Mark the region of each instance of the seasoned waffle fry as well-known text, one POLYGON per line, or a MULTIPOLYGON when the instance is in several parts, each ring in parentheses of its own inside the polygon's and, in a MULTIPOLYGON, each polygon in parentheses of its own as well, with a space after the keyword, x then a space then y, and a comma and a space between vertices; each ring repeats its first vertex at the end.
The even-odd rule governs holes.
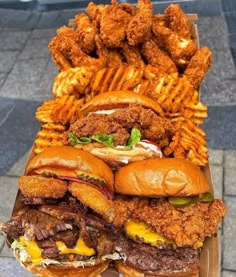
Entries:
POLYGON ((92 67, 88 67, 82 66, 84 67, 80 67, 72 68, 63 72, 62 72, 55 78, 53 88, 53 93, 54 97, 61 97, 65 95, 77 95, 75 96, 80 99, 81 95, 84 95, 86 88, 91 80, 92 77, 94 73, 94 69, 92 67))
POLYGON ((65 96, 51 100, 46 101, 38 108, 36 112, 36 116, 37 120, 43 123, 60 123, 64 125, 71 123, 73 123, 78 117, 78 113, 79 115, 80 108, 84 103, 84 99, 76 99, 74 95, 65 95, 65 96))
POLYGON ((173 138, 169 146, 164 149, 164 155, 168 156, 172 155, 177 158, 184 158, 188 160, 194 164, 200 166, 206 165, 208 161, 208 149, 207 151, 205 136, 206 136, 205 132, 190 120, 186 119, 183 121, 181 118, 179 122, 177 119, 176 123, 179 128, 177 132, 173 138))
POLYGON ((58 146, 63 145, 62 140, 63 142, 63 135, 66 130, 65 126, 58 124, 48 123, 50 124, 43 124, 39 132, 38 133, 34 143, 34 150, 35 154, 38 154, 47 148, 53 146, 58 146))

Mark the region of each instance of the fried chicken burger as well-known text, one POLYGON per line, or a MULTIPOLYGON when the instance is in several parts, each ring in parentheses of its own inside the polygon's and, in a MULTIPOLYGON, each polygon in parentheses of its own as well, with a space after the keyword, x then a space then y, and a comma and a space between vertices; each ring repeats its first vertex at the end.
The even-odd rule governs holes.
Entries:
POLYGON ((10 220, 0 225, 0 230, 5 233, 17 259, 30 271, 39 276, 80 276, 88 277, 97 276, 107 268, 111 260, 120 259, 120 255, 112 241, 116 236, 116 231, 111 223, 114 217, 114 211, 112 199, 114 190, 113 186, 114 180, 112 171, 103 161, 84 151, 68 146, 50 147, 29 161, 24 176, 19 178, 21 206, 17 208, 10 220))
POLYGON ((213 195, 209 192, 209 186, 204 174, 200 169, 185 160, 176 158, 168 159, 150 159, 131 163, 117 170, 115 177, 115 191, 121 195, 115 198, 115 215, 114 224, 124 229, 125 236, 119 243, 121 250, 126 258, 123 262, 121 261, 116 262, 118 271, 126 277, 157 276, 185 276, 192 277, 199 276, 199 260, 201 248, 205 239, 212 236, 217 233, 218 225, 225 214, 226 210, 224 203, 218 199, 214 199, 213 195))
POLYGON ((163 117, 163 111, 157 102, 143 95, 128 91, 116 91, 99 94, 82 107, 81 112, 81 117, 74 123, 70 127, 66 133, 64 141, 65 145, 71 145, 89 152, 105 161, 114 168, 128 163, 134 161, 157 157, 162 157, 161 149, 169 144, 176 130, 171 121, 163 117))

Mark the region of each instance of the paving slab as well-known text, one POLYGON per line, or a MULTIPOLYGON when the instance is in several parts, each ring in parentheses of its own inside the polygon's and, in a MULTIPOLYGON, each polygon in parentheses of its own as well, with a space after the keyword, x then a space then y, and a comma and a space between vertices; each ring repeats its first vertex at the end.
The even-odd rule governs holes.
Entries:
POLYGON ((4 73, 0 73, 0 90, 1 88, 1 87, 4 82, 6 78, 6 75, 8 74, 4 73))
POLYGON ((12 213, 12 209, 14 204, 18 188, 17 178, 13 177, 9 177, 4 176, 0 177, 0 211, 1 209, 0 218, 0 222, 2 222, 6 221, 10 219, 12 213))
POLYGON ((40 29, 55 28, 60 26, 62 25, 58 25, 58 19, 61 12, 62 11, 49 11, 51 12, 47 12, 41 13, 41 14, 40 18, 37 24, 36 29, 40 29))
POLYGON ((7 30, 9 31, 1 31, 0 34, 0 50, 21 50, 30 35, 31 32, 29 31, 11 31, 7 30))
MULTIPOLYGON (((236 167, 236 151, 234 150, 225 150, 224 153, 225 167, 234 168, 236 167)), ((230 148, 229 146, 228 149, 230 148)))
POLYGON ((6 174, 8 176, 19 176, 23 175, 26 164, 28 160, 31 149, 30 149, 21 157, 20 158, 20 159, 14 163, 14 165, 10 168, 6 174))
POLYGON ((236 242, 235 238, 236 230, 236 223, 235 225, 236 219, 236 197, 225 197, 224 200, 226 206, 228 210, 227 214, 224 219, 224 224, 223 222, 224 229, 223 234, 224 232, 223 243, 223 268, 226 269, 231 270, 235 270, 235 266, 236 248, 236 242))
POLYGON ((22 267, 20 265, 18 261, 12 258, 2 257, 0 257, 0 276, 3 277, 31 277, 35 276, 27 271, 22 267))
POLYGON ((0 95, 3 96, 12 98, 25 99, 30 99, 32 100, 37 99, 36 91, 38 86, 39 86, 40 80, 48 63, 49 59, 47 58, 39 58, 41 59, 25 60, 17 61, 2 87, 1 86, 0 95))
POLYGON ((224 186, 224 193, 227 195, 235 195, 236 197, 236 188, 235 179, 236 165, 233 167, 226 167, 225 169, 224 186))
POLYGON ((21 29, 29 30, 33 29, 36 25, 39 19, 40 15, 38 12, 30 11, 16 10, 12 10, 8 9, 6 13, 6 9, 0 9, 0 25, 2 28, 6 28, 21 29))
POLYGON ((223 154, 224 154, 223 150, 216 149, 212 149, 210 148, 208 153, 209 155, 209 160, 211 165, 223 165, 223 154))
POLYGON ((16 60, 17 54, 18 56, 19 51, 0 51, 0 73, 8 73, 12 68, 13 67, 16 60))
MULTIPOLYGON (((31 147, 35 138, 37 132, 40 126, 40 125, 35 118, 34 114, 36 109, 40 103, 36 102, 27 101, 19 100, 15 100, 13 108, 4 121, 1 126, 0 147, 0 175, 4 175, 31 147)), ((9 104, 9 99, 0 98, 1 106, 5 100, 8 106, 9 104)))
POLYGON ((232 34, 236 32, 235 27, 236 29, 236 11, 231 11, 233 12, 228 12, 224 14, 228 29, 228 33, 232 34))
POLYGON ((221 3, 223 11, 226 12, 236 11, 236 4, 235 0, 221 0, 221 3))
POLYGON ((12 248, 9 248, 6 242, 5 242, 1 251, 0 256, 1 257, 5 257, 14 258, 14 255, 11 249, 12 248))
POLYGON ((235 141, 236 133, 236 120, 235 122, 236 114, 236 106, 209 106, 209 116, 206 120, 203 128, 206 132, 207 136, 208 146, 209 148, 224 149, 236 149, 236 139, 235 141))
POLYGON ((226 35, 227 37, 227 26, 223 15, 218 15, 220 16, 214 16, 204 17, 200 16, 198 21, 197 22, 198 29, 200 37, 200 41, 201 43, 201 38, 210 37, 219 37, 220 41, 223 36, 224 39, 226 35))
POLYGON ((49 38, 40 38, 34 39, 30 38, 27 42, 27 44, 26 44, 18 58, 20 60, 25 60, 41 58, 50 58, 50 53, 48 49, 48 44, 50 40, 49 38))
POLYGON ((48 29, 36 29, 32 31, 31 36, 32 39, 46 38, 50 39, 54 36, 56 35, 56 28, 52 28, 48 29))
POLYGON ((211 170, 212 178, 214 189, 215 198, 219 198, 222 199, 223 185, 223 167, 219 165, 211 165, 211 170))
POLYGON ((234 271, 229 271, 223 270, 222 277, 236 277, 236 271, 232 272, 234 271))
POLYGON ((43 75, 37 88, 35 98, 39 101, 46 101, 44 100, 53 98, 52 90, 53 86, 53 81, 56 76, 57 76, 58 72, 58 70, 54 63, 51 59, 43 73, 43 75))
POLYGON ((0 254, 1 252, 1 251, 5 243, 5 236, 4 235, 0 233, 0 254))

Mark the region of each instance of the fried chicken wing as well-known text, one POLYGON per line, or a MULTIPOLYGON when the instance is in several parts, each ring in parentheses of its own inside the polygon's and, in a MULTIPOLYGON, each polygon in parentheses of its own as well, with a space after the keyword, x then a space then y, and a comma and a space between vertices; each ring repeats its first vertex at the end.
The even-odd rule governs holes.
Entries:
POLYGON ((77 38, 82 50, 83 51, 88 54, 92 52, 95 48, 95 36, 97 32, 98 32, 96 27, 95 24, 92 23, 89 18, 86 14, 79 14, 75 16, 76 26, 76 30, 75 30, 77 34, 77 38))
POLYGON ((202 47, 202 48, 198 50, 196 54, 193 56, 188 65, 184 73, 185 75, 193 86, 197 89, 201 83, 206 73, 209 69, 212 63, 212 53, 209 48, 205 47, 202 47))
POLYGON ((126 11, 121 4, 120 4, 114 0, 112 0, 112 4, 108 6, 105 7, 104 10, 101 15, 100 30, 101 37, 103 41, 103 42, 106 46, 111 48, 120 47, 123 41, 125 40, 126 36, 126 31, 128 24, 131 19, 131 14, 126 11))
POLYGON ((167 24, 172 31, 176 33, 179 36, 186 39, 191 39, 191 26, 187 16, 183 11, 178 4, 170 4, 165 11, 165 16, 167 24))
POLYGON ((154 41, 155 40, 149 39, 142 44, 141 49, 142 53, 146 59, 149 64, 158 68, 161 72, 169 74, 176 72, 177 72, 176 66, 169 56, 165 54, 162 50, 160 50, 154 41))
POLYGON ((140 69, 144 68, 144 61, 142 59, 140 52, 138 48, 134 46, 132 46, 125 42, 125 43, 122 44, 122 51, 125 57, 127 63, 131 65, 133 65, 137 68, 140 69))
POLYGON ((151 1, 149 0, 138 0, 137 7, 137 11, 135 15, 133 16, 128 25, 128 27, 126 31, 128 42, 130 45, 135 46, 143 42, 149 33, 151 29, 152 19, 152 14, 153 10, 151 1))
POLYGON ((90 2, 87 7, 86 10, 87 13, 93 22, 94 24, 95 22, 96 27, 100 27, 101 16, 104 10, 107 5, 103 5, 103 4, 98 5, 93 2, 90 2))
POLYGON ((197 51, 197 47, 194 42, 190 39, 186 39, 179 36, 168 28, 160 25, 153 22, 152 26, 152 30, 155 35, 159 41, 163 41, 166 48, 167 49, 176 65, 181 67, 186 66, 192 57, 197 51))

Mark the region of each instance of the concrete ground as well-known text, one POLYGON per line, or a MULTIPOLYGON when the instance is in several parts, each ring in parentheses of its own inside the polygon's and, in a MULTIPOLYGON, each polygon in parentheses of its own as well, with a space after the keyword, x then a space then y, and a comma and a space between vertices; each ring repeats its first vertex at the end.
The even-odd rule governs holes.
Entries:
MULTIPOLYGON (((0 9, 0 222, 9 219, 17 190, 17 178, 22 174, 30 148, 34 140, 36 133, 40 126, 34 117, 35 110, 43 100, 52 98, 51 91, 53 80, 57 72, 46 46, 50 39, 55 33, 56 28, 67 23, 68 19, 73 17, 80 10, 61 10, 44 12, 32 11, 20 11, 0 9)), ((223 198, 228 209, 228 213, 219 229, 219 234, 221 249, 221 277, 236 277, 236 185, 234 184, 236 167, 236 74, 234 62, 236 43, 236 33, 234 26, 236 22, 236 6, 234 0, 224 0, 224 2, 208 0, 184 4, 185 11, 193 13, 197 12, 201 15, 198 24, 201 44, 209 46, 214 51, 214 63, 202 86, 201 96, 203 103, 209 105, 209 116, 204 127, 207 134, 213 182, 217 197, 223 198), (201 2, 202 6, 196 3, 201 2)), ((5 239, 0 234, 0 277, 22 277, 31 275, 26 273, 13 258, 11 253, 5 244, 5 239)), ((155 5, 155 10, 163 11, 164 5, 155 5)))

